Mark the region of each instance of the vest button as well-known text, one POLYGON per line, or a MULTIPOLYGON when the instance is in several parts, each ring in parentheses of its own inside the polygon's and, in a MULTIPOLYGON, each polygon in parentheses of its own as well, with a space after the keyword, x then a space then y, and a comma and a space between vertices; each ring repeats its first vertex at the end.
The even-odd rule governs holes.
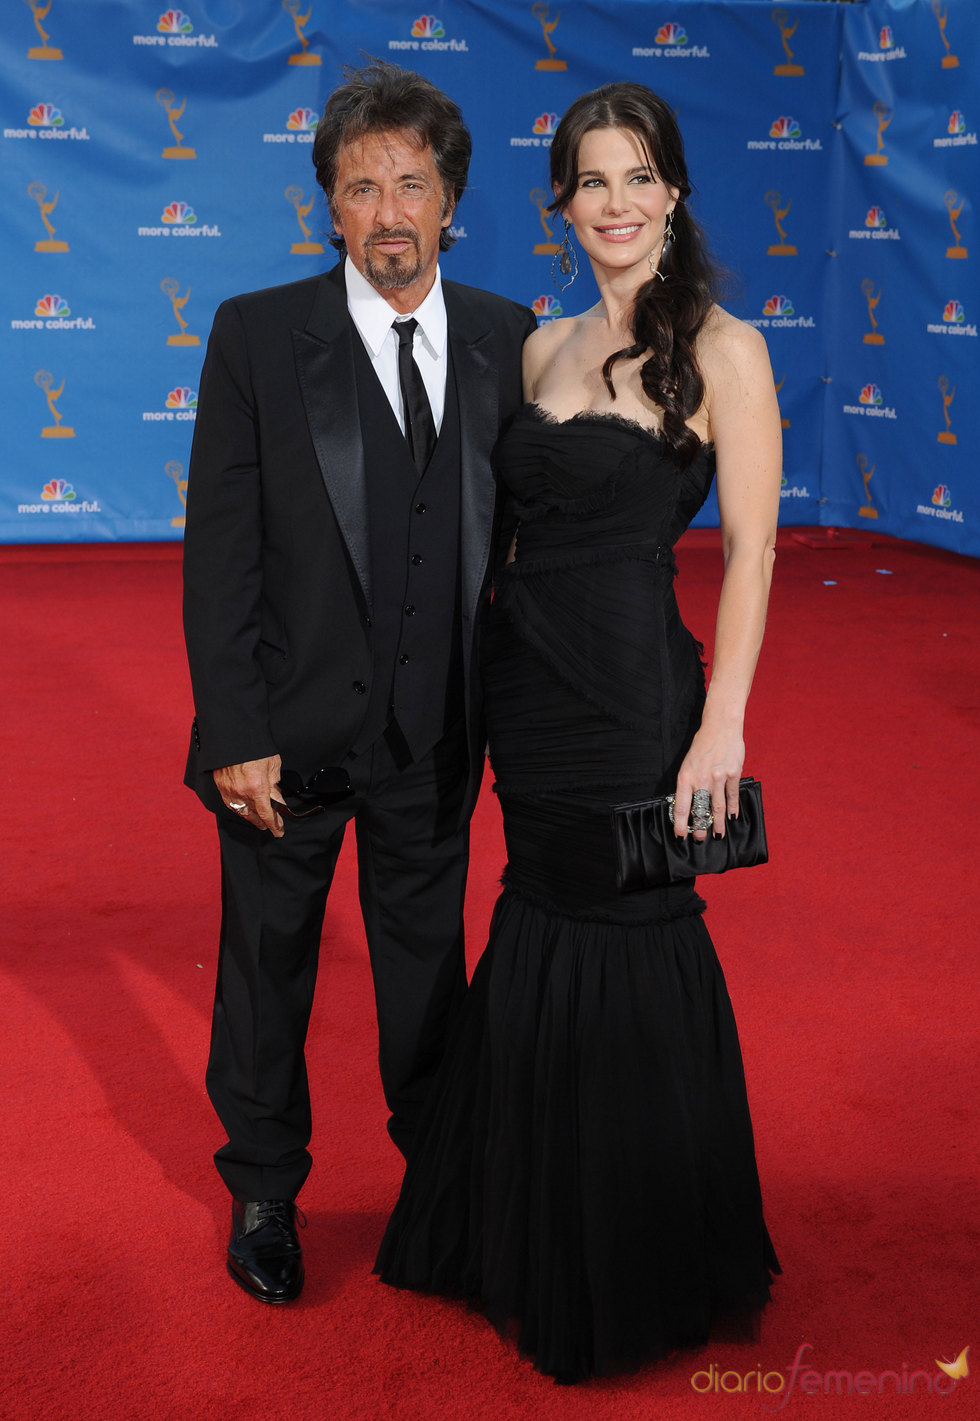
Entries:
POLYGON ((372 620, 370 616, 366 615, 364 619, 367 627, 372 627, 372 620))
POLYGON ((412 565, 417 566, 422 565, 424 559, 418 554, 412 556, 411 561, 412 565))
POLYGON ((416 612, 416 608, 413 604, 409 604, 404 607, 404 612, 406 616, 414 616, 416 612))
POLYGON ((415 505, 415 510, 416 514, 423 514, 426 510, 426 506, 424 502, 420 502, 415 505))
POLYGON ((399 657, 399 665, 407 665, 410 659, 407 654, 401 654, 399 657))
POLYGON ((366 693, 366 686, 364 682, 357 680, 353 682, 352 687, 355 693, 362 695, 366 693))

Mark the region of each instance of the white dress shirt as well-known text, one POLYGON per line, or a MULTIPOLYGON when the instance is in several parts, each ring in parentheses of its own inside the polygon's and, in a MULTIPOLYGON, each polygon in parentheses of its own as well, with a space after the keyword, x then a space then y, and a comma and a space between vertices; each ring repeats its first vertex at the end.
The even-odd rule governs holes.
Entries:
POLYGON ((398 337, 392 327, 395 322, 414 316, 419 325, 414 334, 413 351, 427 394, 436 431, 440 431, 443 420, 448 363, 448 323, 438 266, 432 287, 417 309, 404 317, 397 313, 348 258, 344 264, 348 308, 401 429, 405 433, 405 418, 397 365, 398 337))

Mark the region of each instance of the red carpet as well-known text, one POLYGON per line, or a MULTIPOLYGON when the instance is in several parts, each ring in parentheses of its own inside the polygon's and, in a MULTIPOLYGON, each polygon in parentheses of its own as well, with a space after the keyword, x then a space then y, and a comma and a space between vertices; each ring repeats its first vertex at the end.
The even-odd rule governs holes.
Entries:
MULTIPOLYGON (((212 823, 180 781, 190 705, 180 640, 177 548, 128 546, 1 550, 5 919, 0 961, 4 1294, 0 1319, 0 1418, 203 1419, 440 1418, 729 1418, 764 1414, 911 1417, 979 1415, 976 865, 977 564, 933 549, 883 540, 870 549, 811 549, 781 535, 768 637, 750 710, 748 767, 765 785, 772 863, 706 885, 711 926, 740 1022, 768 1220, 785 1271, 756 1343, 719 1342, 636 1376, 563 1390, 537 1374, 465 1307, 389 1292, 369 1273, 401 1170, 384 1132, 367 971, 347 851, 330 906, 311 1044, 316 1166, 304 1194, 308 1286, 297 1305, 266 1309, 235 1288, 223 1270, 227 1204, 209 1155, 220 1139, 202 1084, 216 949, 218 882, 212 823), (936 1367, 972 1344, 971 1374, 954 1382, 936 1367)), ((709 633, 720 568, 716 534, 697 533, 681 546, 679 593, 688 625, 709 633)), ((468 907, 472 955, 480 951, 503 855, 495 803, 483 794, 468 907)))

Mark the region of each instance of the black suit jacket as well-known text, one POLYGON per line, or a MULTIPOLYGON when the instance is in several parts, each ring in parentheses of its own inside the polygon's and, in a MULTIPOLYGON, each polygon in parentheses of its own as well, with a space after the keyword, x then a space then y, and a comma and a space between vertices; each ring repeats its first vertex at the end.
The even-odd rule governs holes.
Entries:
MULTIPOLYGON (((217 311, 204 364, 189 473, 184 556, 184 626, 196 713, 185 780, 211 808, 218 807, 212 769, 274 755, 304 775, 342 760, 356 738, 370 698, 362 692, 372 673, 371 618, 373 610, 365 475, 352 354, 356 333, 348 313, 342 265, 324 275, 230 299, 217 311)), ((496 522, 496 487, 490 456, 500 428, 521 402, 520 349, 535 320, 527 309, 493 294, 444 280, 450 346, 458 390, 461 431, 460 553, 464 686, 470 756, 470 808, 482 776, 484 743, 478 677, 478 640, 489 589, 496 522)))

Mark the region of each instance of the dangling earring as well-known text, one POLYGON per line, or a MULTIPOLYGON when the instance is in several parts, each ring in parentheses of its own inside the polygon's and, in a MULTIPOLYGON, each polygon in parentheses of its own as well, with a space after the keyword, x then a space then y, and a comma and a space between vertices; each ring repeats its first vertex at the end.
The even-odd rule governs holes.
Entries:
POLYGON ((558 250, 554 255, 551 270, 551 278, 554 284, 563 291, 575 281, 578 271, 578 261, 575 249, 570 240, 571 222, 566 218, 564 222, 564 235, 558 250), (556 274, 556 267, 560 274, 569 278, 566 282, 560 282, 556 274))
POLYGON ((669 251, 675 240, 675 235, 673 229, 673 208, 667 214, 662 245, 659 257, 659 262, 655 260, 653 251, 651 249, 648 259, 652 274, 662 281, 666 281, 666 275, 659 267, 669 255, 669 251))

